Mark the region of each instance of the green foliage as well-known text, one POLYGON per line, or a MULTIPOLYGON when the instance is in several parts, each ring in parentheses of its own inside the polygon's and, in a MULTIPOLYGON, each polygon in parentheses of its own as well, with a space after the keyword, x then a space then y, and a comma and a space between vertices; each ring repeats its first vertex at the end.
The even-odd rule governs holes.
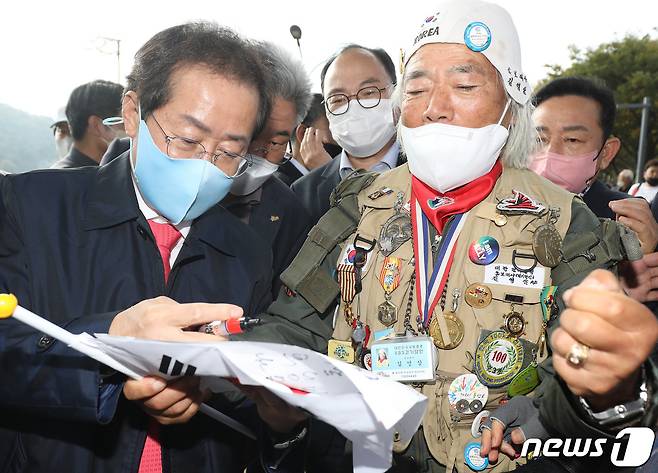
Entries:
MULTIPOLYGON (((547 82, 558 77, 576 75, 601 78, 614 91, 617 104, 641 103, 645 96, 650 97, 652 105, 649 120, 649 137, 647 148, 646 160, 658 157, 658 40, 648 35, 641 37, 629 35, 622 39, 602 44, 596 48, 582 51, 573 45, 569 47, 569 54, 572 64, 566 69, 558 65, 546 65, 550 70, 548 76, 537 86, 536 90, 547 82)), ((622 140, 622 148, 608 171, 610 176, 615 176, 619 170, 626 168, 635 170, 640 127, 641 109, 619 109, 613 133, 622 140)))
POLYGON ((56 161, 56 154, 53 133, 49 127, 53 120, 46 117, 37 117, 0 103, 0 169, 13 173, 48 167, 56 161))

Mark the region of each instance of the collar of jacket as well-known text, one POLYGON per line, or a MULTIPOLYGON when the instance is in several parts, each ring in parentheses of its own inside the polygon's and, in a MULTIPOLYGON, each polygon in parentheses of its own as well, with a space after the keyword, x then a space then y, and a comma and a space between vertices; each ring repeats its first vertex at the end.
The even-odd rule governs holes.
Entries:
POLYGON ((327 178, 339 173, 340 163, 340 155, 336 156, 338 157, 333 158, 331 162, 325 165, 322 174, 322 178, 327 178))
MULTIPOLYGON (((151 235, 148 225, 139 208, 132 181, 131 168, 129 160, 129 150, 106 165, 99 167, 90 188, 83 218, 83 230, 87 231, 108 228, 132 220, 137 220, 137 224, 143 228, 151 235)), ((240 234, 243 224, 220 205, 216 205, 194 220, 185 243, 193 246, 194 240, 199 240, 228 255, 234 256, 240 251, 236 243, 241 241, 240 234)))

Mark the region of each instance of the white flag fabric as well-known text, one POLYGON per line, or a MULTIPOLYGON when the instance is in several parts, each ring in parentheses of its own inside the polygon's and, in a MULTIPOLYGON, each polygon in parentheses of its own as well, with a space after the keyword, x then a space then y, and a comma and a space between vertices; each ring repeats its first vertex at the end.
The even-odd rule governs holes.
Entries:
POLYGON ((82 344, 100 351, 136 373, 157 375, 169 379, 188 374, 202 377, 204 386, 213 389, 213 381, 222 378, 234 378, 244 385, 263 386, 291 405, 305 409, 319 419, 337 428, 345 437, 353 442, 353 455, 354 471, 358 473, 374 473, 383 472, 391 467, 394 432, 399 432, 402 443, 408 441, 420 425, 428 399, 410 387, 394 381, 382 378, 370 372, 301 347, 279 344, 239 341, 205 344, 155 341, 96 334, 95 338, 82 334, 75 337, 77 344, 82 344))

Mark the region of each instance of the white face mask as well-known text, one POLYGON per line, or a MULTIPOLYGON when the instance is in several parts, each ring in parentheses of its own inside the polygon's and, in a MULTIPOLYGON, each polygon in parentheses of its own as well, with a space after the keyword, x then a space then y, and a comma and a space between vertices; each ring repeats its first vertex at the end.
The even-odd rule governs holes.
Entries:
POLYGON ((71 136, 66 136, 66 137, 55 140, 55 144, 58 158, 60 159, 65 157, 69 152, 73 144, 73 140, 71 136))
MULTIPOLYGON (((377 106, 367 109, 362 107, 356 100, 352 100, 347 112, 338 116, 327 113, 330 130, 335 141, 351 156, 358 158, 369 157, 381 150, 395 134, 395 126, 393 121, 392 100, 382 98, 377 106)), ((369 99, 363 101, 366 105, 370 102, 375 103, 377 99, 369 99)))
POLYGON ((510 102, 509 99, 498 123, 479 128, 470 128, 438 123, 429 124, 410 129, 400 124, 400 140, 407 157, 410 170, 415 177, 437 191, 444 193, 468 183, 488 173, 493 167, 508 137, 508 130, 500 124, 508 109, 510 102))
POLYGON ((250 194, 259 188, 269 179, 272 174, 278 170, 279 166, 268 161, 264 158, 254 155, 249 155, 254 163, 241 175, 233 179, 230 192, 235 195, 241 196, 250 194))

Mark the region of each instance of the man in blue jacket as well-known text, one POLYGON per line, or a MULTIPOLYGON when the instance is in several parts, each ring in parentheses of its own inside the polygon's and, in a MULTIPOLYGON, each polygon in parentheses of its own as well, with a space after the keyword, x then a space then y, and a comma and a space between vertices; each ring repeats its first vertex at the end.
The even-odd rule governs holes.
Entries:
MULTIPOLYGON (((210 341, 218 338, 192 331, 205 322, 259 312, 270 302, 271 253, 261 248, 257 235, 217 204, 227 193, 232 182, 249 164, 245 156, 249 143, 262 127, 269 109, 259 61, 253 47, 232 32, 209 23, 192 23, 173 27, 156 34, 137 52, 121 107, 126 131, 132 140, 131 150, 104 167, 73 170, 50 170, 3 177, 0 184, 0 292, 14 292, 21 304, 72 332, 106 332, 116 335, 165 340, 210 341)), ((252 404, 230 405, 227 400, 201 390, 198 377, 184 376, 168 383, 154 377, 129 381, 49 337, 13 320, 0 321, 0 471, 43 472, 242 472, 249 462, 258 459, 256 444, 204 416, 194 416, 204 400, 245 421, 252 417, 261 433, 264 465, 280 460, 267 447, 290 432, 292 440, 301 437, 294 431, 301 416, 286 405, 277 413, 260 403, 259 412, 273 430, 261 429, 252 404)), ((284 462, 300 458, 289 454, 277 470, 295 467, 284 462)))

